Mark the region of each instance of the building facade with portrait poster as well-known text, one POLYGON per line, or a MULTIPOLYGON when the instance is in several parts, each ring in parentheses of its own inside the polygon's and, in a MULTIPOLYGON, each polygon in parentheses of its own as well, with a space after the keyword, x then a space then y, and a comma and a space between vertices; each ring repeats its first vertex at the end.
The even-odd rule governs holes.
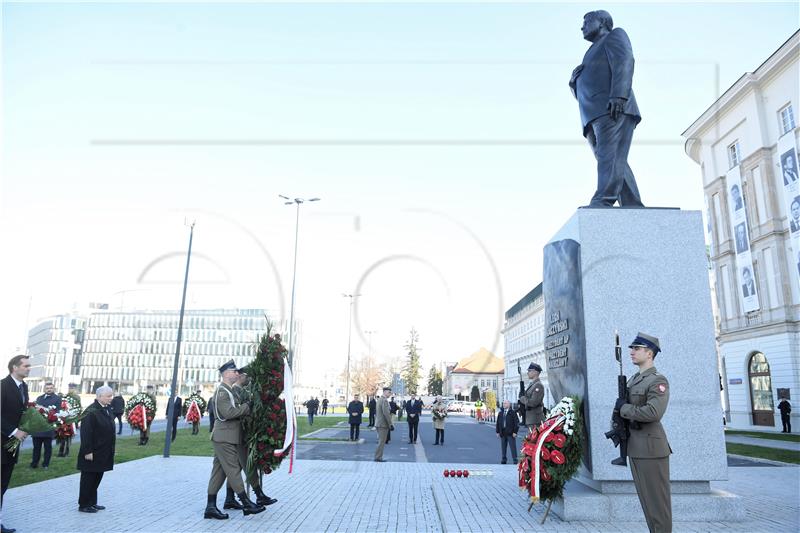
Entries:
POLYGON ((713 287, 719 313, 717 323, 723 404, 728 426, 741 429, 781 430, 780 413, 776 410, 781 398, 788 398, 793 406, 793 422, 800 416, 800 186, 797 163, 798 130, 796 116, 800 99, 800 32, 796 32, 754 71, 746 73, 720 96, 684 133, 687 154, 700 165, 707 207, 713 287))

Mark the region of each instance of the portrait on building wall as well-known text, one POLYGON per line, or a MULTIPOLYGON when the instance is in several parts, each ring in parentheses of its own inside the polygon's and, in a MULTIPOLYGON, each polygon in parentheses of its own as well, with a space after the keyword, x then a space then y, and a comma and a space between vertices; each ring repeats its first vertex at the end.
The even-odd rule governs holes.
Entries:
POLYGON ((784 185, 787 185, 798 180, 798 169, 796 155, 794 149, 790 149, 781 155, 781 166, 782 168, 784 185))
POLYGON ((792 201, 790 207, 790 229, 791 233, 796 233, 794 232, 800 231, 800 196, 796 196, 792 201))
POLYGON ((750 267, 743 267, 742 270, 742 293, 745 298, 755 295, 756 291, 752 273, 750 267))
POLYGON ((730 189, 731 201, 734 211, 737 211, 743 208, 743 202, 741 192, 738 184, 733 184, 730 189))
POLYGON ((735 228, 735 238, 736 252, 741 253, 747 251, 749 248, 749 244, 747 234, 746 225, 745 221, 741 223, 736 225, 735 228))

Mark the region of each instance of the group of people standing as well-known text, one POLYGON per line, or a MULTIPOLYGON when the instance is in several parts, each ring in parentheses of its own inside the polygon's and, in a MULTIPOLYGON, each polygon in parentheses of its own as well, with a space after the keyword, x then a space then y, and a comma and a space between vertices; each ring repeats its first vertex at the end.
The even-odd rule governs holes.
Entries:
MULTIPOLYGON (((97 491, 104 473, 113 469, 116 434, 111 406, 113 392, 110 387, 103 386, 97 389, 95 401, 84 410, 80 426, 81 441, 77 461, 77 469, 81 472, 78 502, 78 511, 88 513, 95 513, 106 508, 97 504, 97 491)), ((18 461, 21 445, 29 434, 20 427, 23 413, 30 400, 26 380, 31 368, 29 356, 17 355, 8 362, 9 375, 0 381, 0 423, 2 429, 0 457, 2 461, 2 492, 0 496, 0 506, 8 488, 15 466, 18 461), (20 445, 11 451, 6 446, 14 442, 20 445)), ((42 467, 47 469, 52 451, 51 442, 54 435, 48 431, 31 435, 35 440, 32 467, 38 467, 42 446, 45 452, 42 467)), ((44 394, 37 398, 38 405, 60 408, 62 398, 56 394, 52 383, 46 383, 44 394)), ((0 533, 14 533, 15 529, 0 525, 0 533)))
POLYGON ((318 414, 323 415, 323 416, 327 414, 329 404, 329 400, 325 397, 321 402, 317 397, 312 397, 303 403, 307 410, 309 425, 313 425, 313 421, 314 417, 318 414))

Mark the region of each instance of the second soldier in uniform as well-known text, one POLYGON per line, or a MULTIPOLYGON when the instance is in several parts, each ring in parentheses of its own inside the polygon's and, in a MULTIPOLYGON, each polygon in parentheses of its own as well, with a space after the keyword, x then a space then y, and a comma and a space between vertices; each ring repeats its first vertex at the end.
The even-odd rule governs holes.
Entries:
POLYGON ((659 339, 640 332, 629 347, 632 361, 640 370, 627 381, 628 399, 618 399, 615 408, 623 418, 631 421, 627 451, 633 478, 649 530, 660 533, 672 532, 672 517, 669 466, 669 456, 672 452, 660 421, 666 411, 669 400, 669 385, 666 377, 658 373, 654 365, 654 359, 660 351, 659 339))

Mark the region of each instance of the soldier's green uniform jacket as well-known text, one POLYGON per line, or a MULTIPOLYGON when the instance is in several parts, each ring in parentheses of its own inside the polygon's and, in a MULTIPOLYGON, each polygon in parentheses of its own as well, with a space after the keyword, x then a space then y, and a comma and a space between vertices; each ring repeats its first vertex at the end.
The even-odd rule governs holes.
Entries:
POLYGON ((242 441, 242 427, 240 418, 250 413, 249 405, 240 403, 232 387, 222 382, 216 390, 214 397, 214 405, 216 420, 212 434, 212 441, 239 445, 242 441))
POLYGON ((627 451, 629 457, 636 458, 660 458, 669 456, 672 452, 662 425, 660 421, 666 411, 669 400, 669 385, 666 377, 658 373, 655 367, 651 367, 643 372, 634 374, 627 383, 628 393, 628 402, 620 407, 620 415, 629 420, 636 421, 641 424, 641 429, 631 428, 627 451))
POLYGON ((538 378, 529 383, 524 395, 520 395, 519 400, 526 407, 525 422, 526 426, 538 426, 544 419, 543 405, 544 395, 544 387, 538 378))

